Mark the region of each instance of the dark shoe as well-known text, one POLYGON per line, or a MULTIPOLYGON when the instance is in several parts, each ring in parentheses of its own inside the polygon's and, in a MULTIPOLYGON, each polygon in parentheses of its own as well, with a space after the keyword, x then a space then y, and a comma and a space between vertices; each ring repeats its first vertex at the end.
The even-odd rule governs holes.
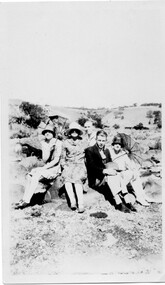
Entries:
POLYGON ((134 212, 137 212, 136 208, 130 203, 127 203, 126 206, 127 208, 134 212))
POLYGON ((78 209, 78 213, 83 213, 85 211, 83 207, 82 207, 78 209))
POLYGON ((14 209, 23 209, 27 207, 28 205, 29 207, 29 203, 27 203, 24 201, 20 201, 20 203, 14 207, 16 208, 14 209))
POLYGON ((76 205, 71 205, 71 210, 74 211, 77 209, 76 205))
POLYGON ((130 209, 129 209, 123 204, 121 203, 117 205, 116 204, 115 209, 125 213, 130 213, 131 212, 130 209))

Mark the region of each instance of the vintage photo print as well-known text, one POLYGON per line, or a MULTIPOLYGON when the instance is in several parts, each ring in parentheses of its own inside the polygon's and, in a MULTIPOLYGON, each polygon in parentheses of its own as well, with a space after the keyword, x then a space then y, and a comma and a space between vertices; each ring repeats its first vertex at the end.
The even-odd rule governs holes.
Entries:
POLYGON ((164 163, 162 149, 164 139, 163 124, 164 67, 165 57, 164 53, 165 41, 165 8, 163 2, 141 1, 78 1, 68 2, 53 1, 51 2, 1 2, 0 7, 0 50, 1 62, 0 69, 2 101, 1 134, 2 150, 1 154, 2 178, 2 279, 5 284, 34 283, 70 283, 165 282, 164 261, 164 196, 163 167, 164 163))

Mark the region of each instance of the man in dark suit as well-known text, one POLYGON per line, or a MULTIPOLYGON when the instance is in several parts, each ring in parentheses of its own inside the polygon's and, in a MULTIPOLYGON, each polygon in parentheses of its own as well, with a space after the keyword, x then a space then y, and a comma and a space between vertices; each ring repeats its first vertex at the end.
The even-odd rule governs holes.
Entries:
MULTIPOLYGON (((107 175, 115 176, 116 174, 116 170, 114 169, 108 169, 106 168, 106 164, 112 161, 109 150, 105 147, 105 146, 107 139, 107 134, 105 131, 101 130, 97 132, 96 137, 96 143, 94 146, 88 147, 85 151, 86 164, 87 170, 89 188, 90 187, 97 190, 101 187, 105 185, 107 190, 111 192, 110 188, 107 183, 106 178, 107 175)), ((118 193, 113 197, 115 202, 115 208, 123 212, 129 213, 131 209, 130 209, 125 205, 120 197, 120 189, 118 193)))

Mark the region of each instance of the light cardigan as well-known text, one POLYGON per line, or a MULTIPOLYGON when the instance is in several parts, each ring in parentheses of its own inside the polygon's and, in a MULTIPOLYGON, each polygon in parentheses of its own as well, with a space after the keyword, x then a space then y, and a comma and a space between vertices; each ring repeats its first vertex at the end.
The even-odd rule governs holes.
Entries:
POLYGON ((113 148, 111 148, 113 147, 109 148, 110 154, 113 162, 117 163, 118 166, 120 171, 130 170, 134 171, 137 170, 135 163, 132 162, 128 156, 127 152, 121 149, 121 151, 120 152, 116 154, 113 148))

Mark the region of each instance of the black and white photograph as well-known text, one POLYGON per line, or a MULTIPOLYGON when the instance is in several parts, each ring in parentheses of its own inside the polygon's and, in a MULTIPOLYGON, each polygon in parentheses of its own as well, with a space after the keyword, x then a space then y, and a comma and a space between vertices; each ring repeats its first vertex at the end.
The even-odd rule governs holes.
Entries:
POLYGON ((161 1, 69 1, 35 2, 0 2, 0 51, 1 63, 0 67, 1 87, 1 150, 2 260, 2 281, 7 284, 46 283, 94 283, 165 282, 165 277, 163 225, 164 224, 163 161, 162 149, 163 141, 163 97, 165 93, 164 77, 165 79, 165 4, 161 1))

